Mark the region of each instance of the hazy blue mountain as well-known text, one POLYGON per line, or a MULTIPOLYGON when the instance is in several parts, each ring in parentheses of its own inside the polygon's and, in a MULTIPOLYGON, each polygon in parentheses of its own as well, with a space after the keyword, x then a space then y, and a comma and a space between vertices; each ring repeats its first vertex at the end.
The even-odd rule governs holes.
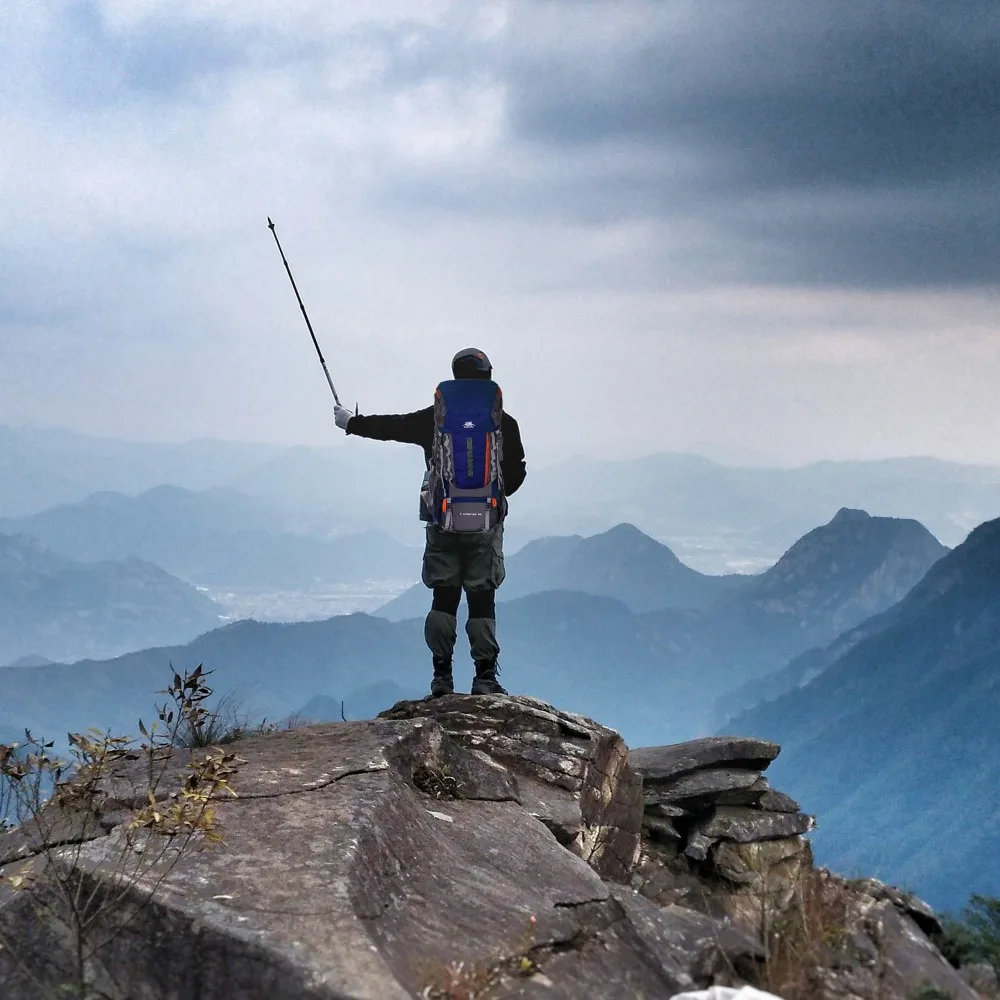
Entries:
POLYGON ((352 691, 343 699, 328 695, 314 695, 291 716, 318 722, 338 721, 344 718, 350 721, 373 718, 380 712, 402 700, 415 700, 427 695, 426 685, 405 687, 393 681, 378 681, 352 691))
POLYGON ((804 684, 868 634, 871 618, 901 600, 947 550, 920 523, 908 519, 872 518, 866 512, 843 509, 826 526, 813 530, 796 543, 772 570, 753 580, 741 594, 727 620, 743 630, 768 655, 787 653, 792 659, 781 669, 769 670, 767 661, 755 656, 754 662, 761 665, 745 683, 721 696, 713 714, 718 724, 738 712, 804 684), (804 641, 810 646, 804 652, 790 651, 804 641))
POLYGON ((28 667, 48 665, 55 662, 48 658, 31 654, 18 657, 4 666, 19 667, 28 667))
MULTIPOLYGON (((689 566, 707 573, 755 572, 771 565, 796 538, 846 505, 878 514, 918 519, 948 545, 958 544, 973 526, 1000 513, 1000 468, 957 464, 919 458, 863 462, 821 462, 795 469, 733 468, 691 455, 663 454, 635 460, 607 461, 582 456, 553 465, 540 465, 532 457, 530 428, 524 428, 530 475, 513 501, 508 536, 510 553, 532 538, 569 534, 594 535, 627 521, 668 545, 689 566)), ((330 448, 307 448, 211 441, 159 444, 106 440, 62 431, 0 427, 0 516, 20 517, 106 490, 134 495, 166 483, 197 491, 229 486, 258 498, 268 498, 295 518, 294 534, 323 536, 381 529, 406 545, 422 542, 416 501, 423 460, 419 448, 344 438, 331 423, 330 448)))
MULTIPOLYGON (((742 699, 753 698, 755 681, 809 648, 832 641, 839 633, 897 602, 947 549, 916 521, 871 517, 864 512, 843 509, 827 524, 811 531, 793 545, 770 570, 756 577, 708 578, 682 567, 667 549, 627 525, 590 539, 558 538, 530 544, 509 559, 508 579, 499 592, 501 597, 521 594, 532 585, 552 587, 565 578, 564 590, 605 589, 634 611, 665 599, 692 606, 706 599, 706 582, 718 588, 714 602, 687 615, 663 609, 641 613, 635 622, 601 623, 605 631, 617 628, 642 635, 657 651, 655 655, 678 675, 696 674, 702 682, 684 710, 687 725, 699 731, 712 726, 706 695, 714 699, 746 684, 742 699), (685 581, 694 585, 697 599, 684 601, 682 588, 685 581), (649 587, 652 593, 639 594, 631 588, 649 587), (520 576, 522 563, 529 571, 520 576)), ((394 620, 424 616, 429 603, 426 588, 416 587, 377 612, 394 620)), ((504 602, 500 616, 506 634, 510 602, 504 602)))
POLYGON ((312 694, 328 694, 338 698, 382 678, 405 684, 412 676, 424 680, 421 630, 408 623, 396 625, 360 614, 293 624, 242 621, 208 632, 186 644, 149 648, 112 659, 27 668, 9 668, 0 673, 0 726, 17 729, 27 724, 40 733, 60 734, 94 725, 132 733, 139 715, 149 721, 153 703, 163 699, 153 693, 169 682, 170 667, 193 667, 200 663, 215 671, 210 680, 219 695, 231 694, 250 718, 279 720, 297 711, 312 694))
POLYGON ((272 504, 228 488, 194 492, 172 486, 160 486, 134 497, 104 490, 73 504, 61 505, 24 518, 0 520, 0 531, 27 533, 59 552, 76 559, 89 561, 135 557, 146 559, 197 585, 304 589, 319 583, 342 583, 370 579, 411 579, 419 575, 419 550, 401 545, 383 532, 371 530, 359 534, 330 538, 320 538, 291 532, 296 523, 293 517, 272 504))
POLYGON ((859 462, 820 462, 794 469, 726 467, 693 455, 662 454, 641 459, 614 462, 578 457, 561 464, 532 469, 517 497, 513 516, 536 535, 577 533, 591 535, 626 520, 669 545, 688 566, 714 573, 765 568, 812 526, 830 519, 841 507, 860 508, 879 515, 917 519, 948 545, 958 544, 975 525, 1000 514, 1000 467, 955 464, 927 458, 906 458, 859 462))
POLYGON ((375 529, 385 531, 405 544, 422 543, 423 534, 419 516, 419 491, 424 468, 423 451, 415 446, 344 437, 338 430, 338 445, 333 448, 288 448, 257 467, 227 481, 227 485, 252 496, 273 498, 300 518, 311 518, 327 528, 334 524, 341 532, 356 532, 375 529))
MULTIPOLYGON (((220 609, 197 590, 152 564, 135 559, 117 562, 79 563, 44 548, 31 538, 0 535, 0 663, 27 656, 64 659, 90 655, 103 657, 165 641, 185 641, 199 633, 218 626, 220 609)), ((35 665, 23 668, 31 671, 45 668, 35 665)))
MULTIPOLYGON (((802 651, 843 618, 845 608, 861 608, 858 592, 888 602, 901 584, 885 566, 913 568, 892 542, 900 536, 899 524, 854 513, 842 515, 794 548, 753 594, 729 594, 710 610, 668 609, 637 614, 617 599, 571 591, 546 591, 503 603, 500 616, 502 679, 509 690, 535 694, 618 726, 630 741, 639 744, 676 741, 708 731, 711 705, 721 694, 772 664, 802 651), (794 585, 803 588, 808 599, 796 599, 794 585)), ((144 651, 111 663, 30 668, 34 678, 18 697, 6 689, 0 723, 49 718, 62 699, 66 707, 56 731, 74 722, 64 716, 111 711, 103 685, 122 693, 126 719, 142 704, 169 660, 189 667, 201 662, 218 668, 223 689, 235 688, 252 702, 254 713, 274 720, 299 710, 314 694, 338 698, 376 682, 390 682, 408 690, 422 690, 429 681, 429 657, 422 640, 422 617, 395 623, 354 614, 324 622, 276 626, 242 623, 201 636, 187 648, 144 651), (91 704, 88 692, 92 677, 99 678, 97 699, 91 704), (39 701, 40 682, 49 696, 39 701)), ((467 689, 472 673, 463 635, 458 646, 456 682, 467 689)), ((10 671, 22 680, 28 672, 10 671)))
MULTIPOLYGON (((641 612, 665 607, 704 608, 744 585, 749 578, 735 575, 715 577, 702 574, 684 565, 669 548, 629 524, 620 524, 606 532, 585 538, 578 535, 553 537, 534 540, 506 559, 507 578, 498 593, 498 600, 505 601, 547 590, 571 590, 618 599, 634 611, 641 612)), ((425 614, 429 605, 428 589, 418 583, 374 613, 393 621, 425 614)))
POLYGON ((872 517, 863 511, 843 509, 827 524, 812 530, 796 542, 771 569, 755 577, 733 595, 721 599, 710 611, 702 633, 706 652, 705 666, 719 691, 726 692, 773 672, 777 666, 813 647, 825 645, 846 630, 897 602, 947 550, 919 523, 906 519, 872 517))
POLYGON ((222 485, 261 465, 283 449, 272 445, 202 440, 173 443, 134 442, 90 436, 64 430, 0 426, 0 515, 17 518, 58 504, 78 501, 88 495, 105 489, 134 494, 163 483, 172 483, 196 490, 222 485))
POLYGON ((729 721, 725 730, 777 740, 784 750, 771 769, 775 782, 822 818, 814 840, 820 861, 844 872, 860 869, 913 889, 939 907, 958 908, 972 892, 1000 895, 1000 840, 995 833, 1000 807, 1000 746, 996 725, 1000 714, 1000 519, 977 528, 966 542, 940 560, 900 603, 862 626, 865 634, 811 682, 729 721))
POLYGON ((0 427, 0 517, 21 518, 58 505, 77 503, 93 494, 107 491, 133 495, 167 484, 197 492, 228 487, 264 500, 294 516, 298 531, 322 535, 332 530, 347 533, 382 529, 406 543, 420 538, 415 508, 423 461, 420 449, 392 444, 349 441, 334 427, 331 416, 330 447, 311 448, 197 439, 179 443, 135 442, 95 437, 56 429, 0 427))
MULTIPOLYGON (((397 689, 409 694, 428 690, 431 668, 420 621, 392 622, 356 613, 323 621, 285 624, 241 622, 212 631, 183 646, 148 649, 109 660, 3 670, 0 726, 29 726, 41 733, 58 733, 95 726, 133 731, 137 715, 149 716, 154 691, 165 686, 170 665, 189 668, 201 663, 214 670, 213 681, 219 694, 233 693, 251 718, 281 719, 303 710, 313 695, 327 695, 338 707, 341 696, 351 717, 359 717, 397 689)), ((508 603, 502 620, 502 680, 511 691, 534 694, 620 727, 634 742, 647 744, 682 738, 691 731, 685 703, 699 683, 696 674, 677 670, 675 651, 659 645, 655 631, 644 628, 642 618, 615 600, 570 592, 548 592, 508 603)), ((456 687, 468 690, 474 672, 463 635, 455 665, 456 687)))
POLYGON ((87 561, 140 555, 144 545, 166 548, 180 536, 202 539, 214 533, 227 533, 235 530, 279 532, 284 529, 285 515, 274 506, 231 489, 218 488, 197 492, 171 485, 160 485, 135 496, 109 490, 96 492, 75 503, 59 505, 22 518, 0 520, 0 530, 10 533, 14 531, 33 535, 55 550, 72 558, 87 561))
MULTIPOLYGON (((632 742, 644 744, 681 740, 707 731, 711 703, 726 689, 742 682, 764 663, 780 662, 781 655, 799 652, 832 624, 847 606, 858 606, 857 592, 869 587, 873 573, 881 582, 883 599, 894 592, 895 580, 881 569, 893 544, 875 545, 872 529, 893 536, 895 524, 845 514, 788 553, 754 595, 730 594, 713 610, 668 609, 638 614, 614 598, 565 590, 542 592, 503 603, 500 617, 502 679, 509 690, 531 693, 601 719, 621 729, 632 742), (791 588, 797 583, 811 598, 799 601, 791 588), (832 574, 840 581, 833 587, 823 578, 832 574), (856 571, 862 561, 868 573, 856 571)), ((200 662, 217 669, 220 690, 236 689, 258 716, 276 719, 300 710, 314 694, 338 699, 367 685, 388 682, 410 691, 424 689, 429 681, 429 657, 422 640, 422 617, 396 623, 354 614, 324 622, 272 626, 244 622, 201 636, 186 648, 146 650, 109 663, 36 668, 8 672, 29 684, 16 700, 13 689, 6 690, 0 723, 51 718, 57 704, 65 702, 56 731, 74 724, 70 717, 93 712, 76 725, 99 724, 109 709, 105 687, 121 692, 113 720, 123 725, 147 700, 169 661, 188 667, 200 662), (96 700, 89 702, 91 677, 98 678, 96 700)), ((460 689, 471 682, 472 669, 462 634, 456 660, 456 681, 460 689)))

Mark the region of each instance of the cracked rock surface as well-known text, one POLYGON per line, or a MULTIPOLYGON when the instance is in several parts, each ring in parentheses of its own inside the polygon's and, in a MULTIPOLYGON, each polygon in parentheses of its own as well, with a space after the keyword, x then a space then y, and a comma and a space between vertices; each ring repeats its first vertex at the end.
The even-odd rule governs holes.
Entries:
MULTIPOLYGON (((632 753, 614 731, 531 698, 454 696, 399 704, 375 721, 310 726, 244 740, 232 746, 243 762, 230 784, 238 796, 215 800, 224 844, 183 853, 172 868, 146 869, 141 883, 121 888, 113 874, 134 847, 125 842, 125 823, 146 802, 140 761, 124 764, 106 780, 98 816, 50 815, 53 834, 79 852, 78 883, 85 893, 116 891, 115 906, 87 932, 98 945, 95 982, 108 1000, 441 1000, 522 997, 668 1000, 683 992, 755 982, 765 955, 757 920, 763 897, 776 917, 801 890, 804 873, 815 875, 805 833, 813 821, 760 775, 779 748, 765 742, 725 736, 632 753), (456 991, 444 993, 439 985, 455 975, 473 977, 456 991)), ((940 926, 926 903, 873 879, 850 882, 825 873, 826 886, 843 900, 847 921, 828 962, 811 969, 811 1000, 901 1000, 925 978, 963 1000, 975 997, 928 939, 940 926)), ((64 848, 49 852, 28 830, 0 834, 0 870, 28 874, 29 888, 16 890, 0 879, 0 942, 0 992, 2 1000, 40 1000, 56 994, 72 968, 74 937, 46 914, 54 899, 43 880, 30 883, 48 858, 63 876, 64 848)), ((166 807, 183 780, 191 754, 178 750, 164 758, 165 778, 157 801, 166 807)))
MULTIPOLYGON (((318 725, 248 739, 233 746, 245 762, 231 783, 239 798, 221 797, 216 804, 225 844, 184 854, 149 898, 144 883, 126 890, 110 918, 91 929, 97 941, 127 918, 128 922, 99 952, 104 994, 125 1000, 254 1000, 279 997, 291 1000, 399 1000, 421 996, 450 967, 480 968, 496 977, 497 996, 573 998, 592 994, 595 983, 607 999, 664 998, 705 983, 707 971, 725 964, 714 928, 698 913, 682 919, 600 875, 599 868, 623 864, 613 853, 590 850, 590 864, 579 855, 589 836, 606 825, 639 835, 642 787, 627 765, 627 752, 617 735, 541 708, 538 703, 519 708, 490 705, 503 750, 455 738, 436 718, 420 717, 318 725), (516 768, 515 743, 530 751, 516 768)), ((72 939, 40 914, 41 888, 24 891, 0 886, 0 933, 17 943, 17 965, 8 950, 0 950, 0 995, 6 1000, 32 1000, 51 995, 70 967, 72 939)), ((107 821, 80 831, 82 880, 87 889, 111 886, 114 867, 126 851, 123 822, 129 814, 129 766, 116 776, 107 821)), ((188 754, 179 750, 169 762, 165 788, 177 788, 188 754)), ((724 945, 736 954, 754 954, 754 943, 730 929, 724 945)), ((15 852, 23 842, 14 833, 0 839, 0 854, 15 852)))
POLYGON ((630 876, 641 850, 642 781, 630 765, 629 751, 619 733, 581 716, 563 712, 540 700, 524 696, 478 697, 454 695, 431 700, 401 702, 380 716, 391 719, 433 717, 449 735, 468 748, 485 752, 517 774, 524 790, 524 804, 549 827, 560 842, 587 861, 604 878, 625 883, 630 876))

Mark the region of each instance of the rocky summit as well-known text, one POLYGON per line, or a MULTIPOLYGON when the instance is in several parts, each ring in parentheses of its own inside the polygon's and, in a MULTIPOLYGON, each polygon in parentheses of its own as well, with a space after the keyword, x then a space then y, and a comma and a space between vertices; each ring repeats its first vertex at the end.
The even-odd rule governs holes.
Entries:
POLYGON ((384 1000, 524 997, 658 1000, 717 985, 773 987, 772 929, 817 892, 835 898, 840 922, 796 972, 810 991, 815 1000, 902 1000, 920 984, 932 983, 958 1000, 976 998, 931 942, 937 918, 921 901, 874 881, 852 883, 813 868, 806 834, 814 821, 762 775, 780 750, 773 742, 724 736, 630 752, 617 732, 529 697, 455 697, 399 703, 376 720, 295 728, 239 741, 232 792, 212 803, 223 842, 187 850, 130 880, 121 877, 136 852, 155 850, 158 832, 137 843, 129 820, 143 807, 168 816, 190 787, 192 750, 165 755, 166 776, 151 804, 142 800, 145 760, 121 760, 103 782, 86 821, 54 797, 41 827, 24 826, 0 835, 0 996, 7 1000, 48 997, 71 980, 82 952, 94 995, 133 1000, 264 1000, 384 1000), (111 899, 83 929, 59 917, 59 886, 71 886, 74 899, 111 899))

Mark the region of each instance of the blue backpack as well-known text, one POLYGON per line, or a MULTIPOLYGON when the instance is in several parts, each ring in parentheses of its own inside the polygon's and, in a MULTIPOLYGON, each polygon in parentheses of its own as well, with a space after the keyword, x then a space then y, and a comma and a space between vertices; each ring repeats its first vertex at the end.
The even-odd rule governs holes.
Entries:
POLYGON ((434 407, 435 432, 424 495, 424 503, 431 520, 446 531, 463 532, 489 531, 502 521, 506 513, 501 463, 502 457, 502 392, 494 381, 479 379, 460 379, 441 382, 436 391, 434 407))

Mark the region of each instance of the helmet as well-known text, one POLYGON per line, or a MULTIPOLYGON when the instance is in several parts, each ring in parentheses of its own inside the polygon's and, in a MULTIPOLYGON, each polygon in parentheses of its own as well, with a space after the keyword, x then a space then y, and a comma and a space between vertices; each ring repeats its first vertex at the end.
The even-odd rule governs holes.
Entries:
POLYGON ((452 371, 455 379, 491 379, 492 366, 485 352, 475 348, 466 348, 456 354, 452 362, 452 371))

